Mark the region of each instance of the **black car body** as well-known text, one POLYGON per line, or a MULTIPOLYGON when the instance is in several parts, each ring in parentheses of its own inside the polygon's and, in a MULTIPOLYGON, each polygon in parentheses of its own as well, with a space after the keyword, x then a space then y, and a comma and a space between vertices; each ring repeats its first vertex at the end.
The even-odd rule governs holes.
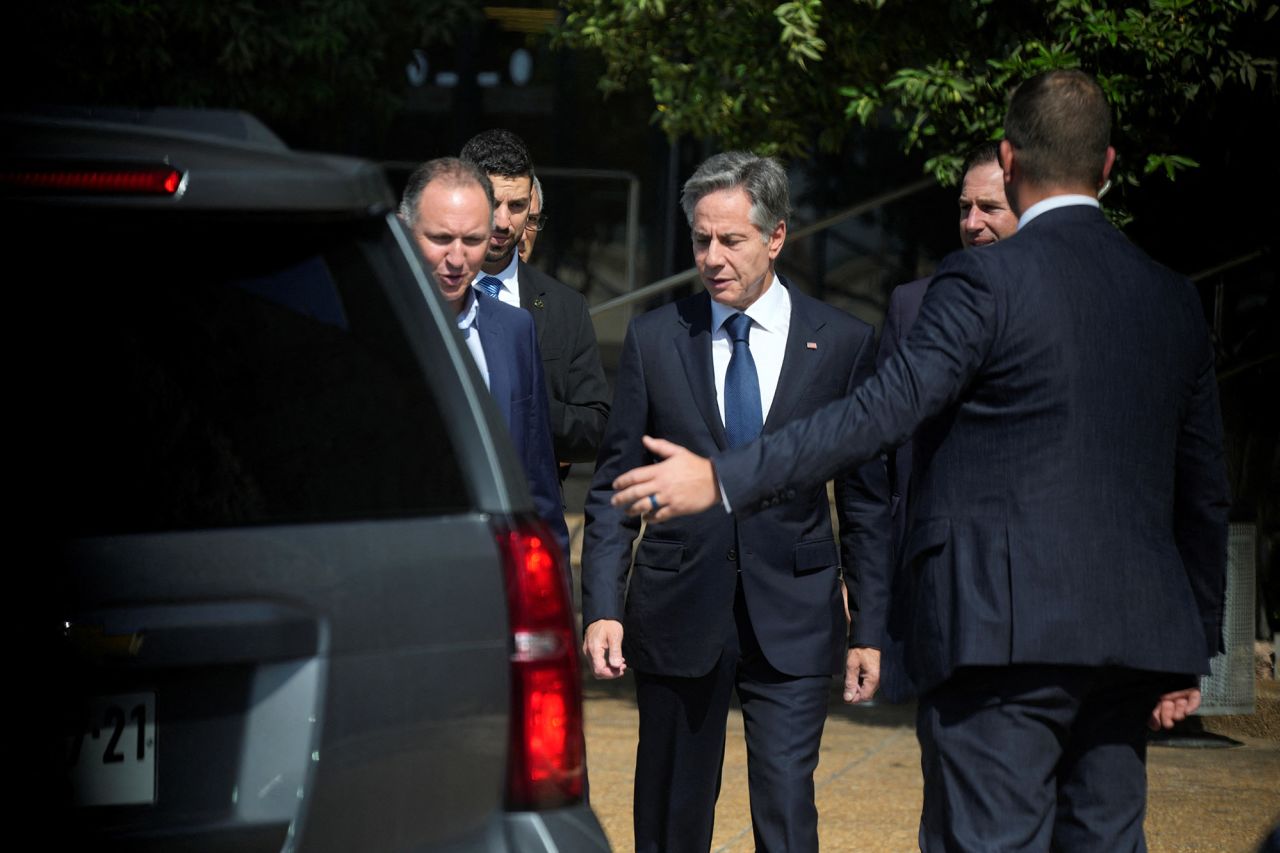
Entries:
POLYGON ((584 799, 580 682, 561 554, 538 521, 503 425, 409 237, 394 215, 394 200, 379 169, 363 161, 291 151, 248 115, 183 111, 104 114, 71 110, 0 121, 0 204, 12 268, 27 268, 14 310, 35 334, 37 368, 24 395, 31 505, 40 507, 41 592, 31 607, 52 679, 37 704, 42 757, 63 762, 38 772, 40 796, 59 814, 53 844, 87 849, 537 851, 607 850, 607 841, 584 799))

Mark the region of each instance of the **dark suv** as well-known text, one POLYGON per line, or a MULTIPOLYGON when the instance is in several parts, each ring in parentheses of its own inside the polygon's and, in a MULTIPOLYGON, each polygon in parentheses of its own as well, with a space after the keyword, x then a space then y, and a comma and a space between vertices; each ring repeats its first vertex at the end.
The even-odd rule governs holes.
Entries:
POLYGON ((38 568, 47 582, 31 604, 54 684, 25 718, 54 767, 24 778, 63 815, 42 846, 83 849, 537 851, 608 850, 602 829, 584 803, 580 681, 562 555, 538 520, 501 421, 406 231, 393 216, 394 200, 379 169, 363 161, 293 152, 248 115, 181 111, 112 114, 65 112, 0 119, 0 201, 10 269, 23 271, 8 304, 36 368, 22 411, 34 430, 22 449, 36 475, 23 490, 40 517, 38 568))

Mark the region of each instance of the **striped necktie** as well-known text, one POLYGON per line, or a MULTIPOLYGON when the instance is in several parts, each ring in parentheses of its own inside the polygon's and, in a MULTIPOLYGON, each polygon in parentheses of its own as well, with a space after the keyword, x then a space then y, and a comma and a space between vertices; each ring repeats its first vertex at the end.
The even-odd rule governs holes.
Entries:
POLYGON ((476 283, 481 289, 485 293, 489 296, 498 299, 502 289, 502 284, 500 280, 493 276, 485 274, 480 277, 476 283))

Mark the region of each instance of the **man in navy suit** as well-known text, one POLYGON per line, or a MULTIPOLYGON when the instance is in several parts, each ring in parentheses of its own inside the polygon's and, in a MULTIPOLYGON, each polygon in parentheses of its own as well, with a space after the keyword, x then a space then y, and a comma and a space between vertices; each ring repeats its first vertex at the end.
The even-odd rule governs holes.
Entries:
POLYGON ((746 730, 751 811, 756 850, 817 851, 818 843, 813 781, 832 674, 842 673, 849 645, 878 646, 883 633, 888 559, 888 510, 884 469, 878 459, 834 478, 840 542, 833 535, 825 482, 815 482, 790 501, 740 524, 722 510, 646 531, 632 557, 640 522, 610 505, 613 477, 650 459, 639 442, 643 433, 663 434, 709 454, 773 431, 848 393, 873 371, 874 343, 869 325, 800 293, 775 274, 774 263, 784 243, 789 209, 786 175, 776 162, 740 152, 712 156, 685 184, 682 202, 693 233, 694 255, 706 291, 635 318, 624 341, 614 404, 586 507, 583 567, 584 650, 598 679, 634 672, 640 721, 633 813, 637 851, 705 851, 710 848, 730 697, 737 690, 746 730), (840 583, 842 566, 855 616, 849 633, 840 583))
POLYGON ((535 323, 548 395, 553 440, 562 480, 567 474, 570 463, 594 461, 609 412, 609 392, 585 299, 579 292, 520 260, 519 250, 532 204, 533 163, 525 144, 518 136, 504 129, 491 129, 476 135, 462 148, 461 158, 476 165, 487 174, 493 184, 496 203, 493 224, 481 274, 475 285, 506 304, 531 312, 535 323))
MULTIPOLYGON (((973 149, 964 161, 959 199, 959 234, 963 248, 987 246, 1013 235, 1017 228, 1017 217, 1011 210, 1005 195, 1003 173, 998 156, 998 143, 986 142, 973 149)), ((891 608, 885 645, 882 651, 881 688, 891 702, 907 701, 915 693, 905 673, 903 661, 903 639, 906 628, 905 609, 910 593, 910 579, 907 572, 894 572, 891 587, 891 608)), ((913 326, 930 279, 926 277, 895 287, 891 294, 877 353, 877 368, 884 364, 900 347, 913 326)), ((908 441, 888 453, 888 467, 893 534, 892 542, 895 565, 904 543, 910 488, 912 442, 908 441)))
MULTIPOLYGON (((917 578, 907 664, 921 693, 917 723, 925 787, 920 839, 923 850, 1144 850, 1145 725, 1169 727, 1199 707, 1196 677, 1222 647, 1228 499, 1213 357, 1197 292, 1190 282, 1153 262, 1106 221, 1095 198, 1112 165, 1109 106, 1097 82, 1080 71, 1052 71, 1029 79, 1012 95, 1000 150, 1009 201, 1020 216, 1018 234, 987 249, 951 254, 930 284, 914 327, 900 351, 851 396, 752 445, 704 459, 668 443, 646 440, 664 462, 617 478, 615 501, 633 512, 648 511, 656 523, 722 502, 747 514, 771 507, 794 490, 915 435, 915 483, 902 562, 917 578)), ((863 660, 864 679, 874 681, 876 660, 863 660)))
POLYGON ((455 310, 459 329, 508 427, 510 436, 524 467, 537 511, 556 536, 567 559, 569 544, 550 429, 547 402, 534 324, 528 313, 475 292, 471 285, 482 264, 493 221, 494 195, 487 176, 473 165, 455 158, 439 158, 420 165, 408 179, 399 214, 411 231, 444 299, 455 310))

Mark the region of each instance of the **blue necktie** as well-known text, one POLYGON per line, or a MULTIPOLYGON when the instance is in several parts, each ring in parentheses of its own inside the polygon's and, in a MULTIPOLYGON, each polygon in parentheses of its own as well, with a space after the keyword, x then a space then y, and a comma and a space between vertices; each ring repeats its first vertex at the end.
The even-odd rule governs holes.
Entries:
POLYGON ((732 342, 732 355, 725 375, 725 427, 730 447, 736 447, 749 443, 759 436, 763 427, 761 398, 756 368, 749 346, 749 336, 752 320, 744 314, 736 313, 727 320, 724 325, 732 342))
POLYGON ((476 282, 483 292, 494 298, 498 298, 502 288, 501 281, 497 278, 487 274, 481 276, 476 282))

